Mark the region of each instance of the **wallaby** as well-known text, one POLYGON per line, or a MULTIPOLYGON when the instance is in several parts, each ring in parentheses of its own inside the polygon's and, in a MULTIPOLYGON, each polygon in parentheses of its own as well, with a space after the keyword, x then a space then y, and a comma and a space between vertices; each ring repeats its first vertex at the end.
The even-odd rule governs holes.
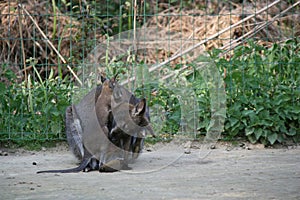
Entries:
MULTIPOLYGON (((67 106, 65 117, 65 124, 67 140, 70 148, 72 152, 79 161, 82 161, 83 157, 83 151, 82 133, 83 135, 82 126, 79 117, 76 111, 76 107, 79 107, 74 105, 73 105, 68 107, 67 106)), ((87 94, 84 99, 80 102, 79 106, 85 106, 85 100, 89 100, 93 95, 94 92, 95 94, 95 103, 94 101, 95 105, 101 93, 102 89, 102 85, 107 79, 102 76, 101 75, 101 80, 102 84, 98 86, 87 94)), ((97 118, 101 118, 99 114, 97 114, 97 118)), ((110 114, 110 119, 109 120, 111 121, 112 116, 110 114)), ((111 127, 107 127, 110 129, 111 131, 111 127)))
POLYGON ((111 79, 109 79, 103 80, 103 78, 100 79, 102 79, 103 83, 102 85, 100 94, 97 99, 95 103, 96 111, 96 113, 100 126, 104 132, 106 136, 108 136, 109 130, 108 126, 109 126, 111 118, 111 101, 114 87, 116 83, 116 75, 111 79))
MULTIPOLYGON (((113 101, 123 102, 128 103, 133 105, 137 105, 141 100, 136 97, 129 91, 125 88, 117 83, 116 78, 116 74, 111 80, 110 84, 114 87, 113 96, 113 101)), ((130 140, 130 150, 132 151, 133 155, 133 159, 136 159, 140 153, 143 148, 144 142, 144 137, 137 137, 138 135, 136 134, 127 139, 130 140)), ((112 114, 109 114, 109 119, 108 121, 113 123, 108 123, 106 127, 111 131, 116 124, 112 114)), ((95 102, 97 102, 97 99, 101 93, 102 89, 102 84, 96 88, 95 97, 95 102)), ((145 106, 146 111, 145 112, 145 116, 148 121, 148 123, 150 122, 149 107, 145 106)), ((115 143, 115 144, 120 144, 120 142, 116 142, 120 139, 118 138, 111 138, 111 136, 109 136, 111 140, 115 141, 115 143)), ((107 79, 101 76, 101 80, 103 84, 107 80, 107 79)), ((105 102, 110 102, 107 98, 105 102)), ((152 131, 151 133, 154 137, 155 136, 152 131)), ((122 148, 124 147, 120 146, 118 147, 122 148)), ((101 109, 98 110, 101 111, 101 109)), ((123 141, 124 137, 122 140, 123 141)))
POLYGON ((66 111, 66 130, 68 141, 72 151, 78 159, 81 159, 81 163, 78 167, 70 169, 62 170, 55 170, 41 171, 37 173, 63 173, 78 172, 87 169, 92 169, 90 170, 99 169, 106 161, 106 153, 110 142, 107 137, 108 133, 108 129, 105 125, 108 123, 110 111, 110 103, 106 103, 105 101, 108 100, 110 101, 114 84, 115 78, 110 81, 106 79, 102 86, 100 94, 98 94, 93 90, 84 97, 79 104, 71 107, 72 108, 68 107, 66 111), (97 104, 98 100, 102 104, 97 104), (99 166, 95 166, 96 162, 99 166), (98 95, 98 98, 94 97, 98 95), (101 112, 102 109, 105 112, 101 112))
MULTIPOLYGON (((109 84, 112 84, 114 88, 113 100, 115 101, 128 103, 133 105, 137 105, 141 100, 137 98, 130 92, 125 88, 124 87, 119 85, 116 80, 116 75, 111 79, 111 83, 109 84)), ((131 138, 126 138, 131 141, 130 142, 130 151, 132 151, 133 155, 133 159, 136 159, 140 153, 143 148, 144 142, 144 137, 137 136, 139 135, 137 134, 133 134, 132 133, 131 138)), ((110 130, 112 130, 115 125, 115 120, 113 120, 113 115, 109 114, 109 120, 107 120, 113 123, 108 123, 106 127, 110 130)), ((149 111, 149 107, 145 105, 145 116, 149 124, 150 118, 149 111)), ((102 85, 101 85, 96 88, 96 97, 97 99, 100 94, 102 89, 102 85)), ((112 140, 116 142, 114 143, 116 144, 120 144, 120 142, 119 142, 115 143, 119 140, 119 138, 111 138, 111 135, 110 138, 112 140)), ((105 78, 101 76, 101 80, 103 84, 106 80, 105 78)), ((107 98, 105 102, 110 102, 107 98)), ((155 137, 152 130, 151 134, 155 137)), ((101 108, 98 110, 102 112, 101 108)), ((124 147, 120 146, 118 147, 122 148, 124 147)), ((124 141, 124 138, 121 140, 124 141)))
MULTIPOLYGON (((124 103, 128 103, 132 105, 136 105, 141 102, 141 100, 135 96, 125 88, 117 83, 116 84, 114 90, 113 96, 113 100, 114 102, 119 104, 122 102, 124 103)), ((132 161, 133 161, 138 158, 143 148, 144 142, 144 138, 143 133, 136 131, 135 134, 131 134, 131 137, 127 137, 126 144, 128 144, 130 139, 130 149, 129 153, 132 153, 132 161)), ((147 120, 149 124, 150 121, 149 106, 145 105, 145 114, 144 116, 147 120)), ((110 136, 110 139, 116 143, 114 144, 120 145, 120 142, 117 143, 115 142, 119 140, 110 136)), ((149 131, 154 138, 155 136, 153 130, 149 131)), ((115 121, 113 121, 113 128, 115 125, 115 121)), ((122 142, 124 142, 124 138, 123 137, 122 142)), ((123 148, 121 144, 120 148, 123 148)))
POLYGON ((146 133, 149 133, 154 136, 154 132, 146 115, 147 108, 146 102, 146 98, 139 101, 135 98, 138 102, 134 105, 126 102, 126 98, 129 102, 130 100, 125 95, 129 96, 126 90, 116 84, 111 105, 112 107, 112 112, 114 119, 114 126, 110 133, 110 137, 113 143, 119 147, 124 150, 124 156, 125 164, 127 164, 129 160, 129 155, 132 151, 133 155, 132 158, 136 159, 139 154, 140 154, 146 133))
POLYGON ((109 150, 107 153, 107 163, 100 168, 100 172, 112 172, 121 170, 125 170, 132 169, 128 165, 128 156, 131 150, 132 133, 138 138, 145 138, 145 134, 148 133, 154 134, 151 126, 148 120, 145 115, 146 107, 146 100, 142 99, 140 102, 135 105, 130 104, 125 102, 115 103, 112 100, 112 111, 114 118, 114 126, 111 131, 110 135, 114 140, 110 145, 109 150))
MULTIPOLYGON (((127 109, 127 113, 132 113, 132 116, 126 116, 126 123, 120 123, 121 119, 118 118, 119 124, 123 124, 129 123, 131 118, 138 117, 134 120, 135 126, 131 124, 129 129, 124 132, 120 127, 116 127, 113 131, 114 138, 117 142, 118 146, 125 150, 127 154, 124 160, 124 151, 122 154, 119 148, 110 143, 103 135, 107 136, 107 129, 111 130, 116 124, 112 118, 112 114, 108 111, 110 106, 108 96, 111 96, 111 91, 116 85, 116 76, 109 81, 103 78, 102 79, 103 84, 99 86, 84 97, 84 99, 77 105, 67 108, 66 113, 66 130, 68 141, 72 151, 81 162, 80 166, 71 169, 61 170, 55 170, 41 171, 37 173, 65 173, 94 170, 99 170, 102 172, 108 172, 117 171, 121 169, 128 169, 128 152, 132 151, 134 154, 133 158, 137 158, 142 148, 145 134, 145 130, 133 130, 136 125, 148 124, 149 122, 149 110, 144 100, 141 101, 123 87, 118 85, 118 88, 114 95, 118 101, 124 103, 120 105, 115 110, 119 110, 117 113, 121 113, 127 109), (105 163, 105 154, 109 155, 108 157, 107 163, 105 163), (97 133, 97 129, 101 129, 103 133, 97 133), (136 104, 136 107, 127 103, 128 102, 136 104), (127 131, 134 134, 130 135, 125 134, 127 131), (97 104, 95 109, 93 113, 93 105, 97 104), (95 122, 99 121, 101 128, 98 126, 100 125, 95 122), (97 121, 96 119, 94 115, 96 111, 97 121), (138 110, 140 114, 136 114, 138 110), (102 94, 109 94, 107 95, 101 95, 102 94), (98 101, 103 103, 97 103, 98 101), (115 134, 119 132, 120 134, 115 134)), ((149 132, 154 135, 151 125, 148 131, 149 132)))

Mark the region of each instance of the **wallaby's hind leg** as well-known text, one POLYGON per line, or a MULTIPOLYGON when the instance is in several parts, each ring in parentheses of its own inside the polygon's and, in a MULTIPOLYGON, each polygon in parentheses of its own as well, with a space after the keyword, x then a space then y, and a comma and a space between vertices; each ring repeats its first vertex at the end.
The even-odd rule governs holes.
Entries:
MULTIPOLYGON (((127 167, 123 167, 127 164, 125 164, 123 159, 114 159, 116 160, 112 160, 105 164, 101 166, 100 170, 98 171, 103 172, 114 172, 119 171, 123 169, 123 170, 127 170, 128 165, 127 167)), ((130 167, 129 169, 131 169, 130 167)))

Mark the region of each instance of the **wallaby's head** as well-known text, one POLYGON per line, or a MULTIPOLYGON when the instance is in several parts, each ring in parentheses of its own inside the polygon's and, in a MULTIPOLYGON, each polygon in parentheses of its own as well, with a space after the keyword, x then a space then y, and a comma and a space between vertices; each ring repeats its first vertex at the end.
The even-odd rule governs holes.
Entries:
MULTIPOLYGON (((108 79, 101 75, 101 83, 103 84, 97 85, 95 92, 95 103, 97 103, 99 97, 102 93, 102 97, 107 97, 104 99, 110 98, 113 93, 113 91, 115 88, 117 84, 117 74, 113 77, 114 78, 108 79)), ((108 101, 107 99, 106 101, 108 101)))
POLYGON ((133 107, 132 107, 129 109, 130 115, 134 122, 139 125, 142 126, 146 126, 150 123, 149 122, 145 115, 146 113, 146 100, 144 97, 142 100, 133 107))
POLYGON ((134 108, 130 110, 130 114, 132 119, 135 123, 136 124, 140 126, 142 130, 142 132, 146 131, 146 134, 150 134, 155 137, 155 135, 151 125, 147 116, 146 117, 146 113, 147 107, 146 100, 144 97, 142 100, 133 107, 134 108))
POLYGON ((102 86, 102 92, 109 92, 111 95, 117 83, 117 73, 113 78, 109 79, 107 79, 101 76, 102 86))
POLYGON ((116 123, 116 127, 111 131, 111 134, 114 134, 114 132, 120 132, 124 133, 128 135, 134 135, 138 137, 143 138, 148 134, 155 135, 151 125, 146 115, 146 99, 143 99, 135 105, 129 104, 131 103, 122 102, 119 104, 114 106, 112 110, 113 115, 116 123))

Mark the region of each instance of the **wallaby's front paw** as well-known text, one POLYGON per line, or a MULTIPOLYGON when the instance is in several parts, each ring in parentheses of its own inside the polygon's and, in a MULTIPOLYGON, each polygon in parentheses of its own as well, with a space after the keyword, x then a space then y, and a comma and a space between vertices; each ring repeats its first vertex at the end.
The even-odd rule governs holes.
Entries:
POLYGON ((132 167, 129 167, 128 164, 124 164, 122 167, 122 170, 132 170, 132 167))

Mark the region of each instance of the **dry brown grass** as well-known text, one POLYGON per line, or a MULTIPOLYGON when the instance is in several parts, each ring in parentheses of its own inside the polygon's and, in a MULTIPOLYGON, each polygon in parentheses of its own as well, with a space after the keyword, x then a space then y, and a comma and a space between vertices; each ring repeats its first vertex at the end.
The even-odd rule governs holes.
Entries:
MULTIPOLYGON (((31 66, 23 61, 32 57, 37 59, 39 72, 42 75, 48 72, 52 68, 57 76, 58 72, 58 65, 62 63, 58 56, 46 42, 42 35, 34 24, 21 8, 19 8, 17 2, 9 1, 0 1, 0 39, 0 47, 2 50, 0 54, 0 59, 2 63, 6 63, 17 75, 19 81, 24 78, 25 70, 29 73, 32 73, 32 66, 31 66)), ((77 36, 80 36, 82 30, 80 30, 81 26, 80 22, 68 16, 63 14, 56 8, 56 16, 54 14, 51 3, 48 1, 32 0, 34 1, 23 1, 23 4, 26 10, 31 14, 35 21, 42 29, 51 43, 59 50, 60 54, 67 58, 71 56, 71 47, 73 51, 77 48, 79 51, 82 47, 76 44, 78 40, 77 36), (56 27, 54 27, 55 19, 56 18, 56 27)), ((63 73, 68 73, 67 67, 63 68, 63 73)), ((75 57, 78 55, 72 55, 75 57)))
MULTIPOLYGON (((241 20, 246 16, 254 13, 268 4, 272 1, 259 1, 259 3, 252 3, 256 1, 245 1, 249 2, 243 5, 231 2, 218 4, 212 0, 205 4, 203 0, 196 0, 195 3, 206 5, 207 9, 191 8, 179 8, 178 6, 168 7, 154 16, 149 18, 142 28, 156 27, 156 31, 145 33, 150 42, 146 44, 147 48, 147 52, 143 51, 139 54, 139 59, 148 64, 152 64, 164 61, 173 55, 211 36, 237 22, 241 20), (162 38, 164 41, 157 40, 162 38)), ((18 6, 16 2, 8 1, 0 1, 0 46, 1 50, 0 55, 0 64, 5 63, 17 74, 19 80, 23 80, 25 72, 32 73, 31 66, 23 61, 32 57, 38 59, 39 69, 39 73, 43 75, 50 70, 50 68, 54 69, 56 76, 58 73, 58 66, 62 63, 55 52, 51 49, 33 23, 18 6)), ((38 25, 42 28, 49 39, 59 51, 62 56, 68 59, 72 56, 74 59, 68 60, 70 65, 81 59, 87 52, 82 51, 83 46, 80 42, 82 33, 81 27, 82 23, 58 11, 54 17, 52 6, 48 1, 38 0, 29 1, 25 0, 23 4, 28 12, 32 15, 38 25), (55 17, 57 21, 56 27, 54 27, 54 21, 55 17)), ((235 27, 216 38, 207 42, 193 54, 189 54, 172 61, 171 64, 186 63, 206 50, 210 50, 214 48, 221 48, 229 42, 254 29, 262 23, 276 15, 289 6, 284 0, 279 5, 271 8, 266 12, 248 20, 241 26, 235 27)), ((275 42, 287 39, 293 33, 294 36, 300 36, 300 25, 299 6, 291 12, 285 15, 255 35, 256 39, 262 44, 269 45, 275 42)), ((132 40, 123 41, 129 43, 122 46, 117 41, 115 49, 119 48, 123 48, 122 52, 126 52, 128 47, 132 44, 132 40)), ((99 33, 96 37, 93 34, 90 38, 99 41, 103 38, 99 33)), ((105 52, 105 44, 99 53, 102 59, 105 52)), ((122 51, 111 52, 110 58, 122 51)), ((162 2, 158 8, 165 8, 166 4, 162 2)), ((62 71, 65 74, 69 72, 65 66, 62 71)), ((97 57, 97 61, 101 66, 100 61, 97 57)), ((114 43, 110 43, 112 49, 114 43)), ((2 77, 0 81, 6 81, 2 77)), ((2 68, 0 74, 3 74, 2 68)))
MULTIPOLYGON (((156 38, 167 38, 171 42, 163 48, 161 48, 150 51, 144 59, 148 63, 162 62, 177 52, 201 41, 236 23, 241 20, 246 16, 254 13, 258 10, 270 4, 270 1, 261 1, 258 3, 249 3, 245 6, 238 4, 231 3, 221 7, 213 3, 209 4, 210 9, 220 10, 219 14, 208 14, 205 10, 191 9, 187 10, 176 7, 172 7, 163 11, 157 15, 148 20, 144 27, 157 27, 156 38), (182 42, 173 42, 179 40, 182 42)), ((264 22, 269 20, 276 15, 289 6, 284 0, 279 5, 271 7, 268 11, 254 17, 242 24, 241 26, 235 27, 216 38, 205 43, 201 49, 197 49, 197 56, 202 52, 216 48, 221 48, 226 44, 233 40, 254 29, 264 22)), ((285 40, 292 35, 292 30, 295 36, 299 36, 300 30, 300 23, 299 6, 298 8, 286 15, 284 15, 278 20, 256 34, 255 38, 260 44, 269 45, 276 42, 285 40)), ((183 63, 191 59, 188 54, 188 58, 178 58, 170 64, 183 63)))

